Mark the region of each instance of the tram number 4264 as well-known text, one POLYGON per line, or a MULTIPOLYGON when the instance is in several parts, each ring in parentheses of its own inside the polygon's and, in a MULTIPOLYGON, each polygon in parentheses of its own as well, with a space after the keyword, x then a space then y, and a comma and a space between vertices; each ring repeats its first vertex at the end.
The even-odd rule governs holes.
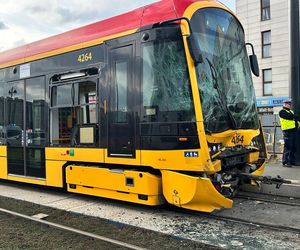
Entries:
POLYGON ((83 62, 91 61, 93 58, 93 57, 91 52, 87 53, 81 54, 78 56, 78 60, 77 58, 78 62, 84 63, 83 62))
POLYGON ((235 135, 235 137, 234 135, 231 141, 233 144, 243 143, 244 141, 244 136, 239 135, 235 135))

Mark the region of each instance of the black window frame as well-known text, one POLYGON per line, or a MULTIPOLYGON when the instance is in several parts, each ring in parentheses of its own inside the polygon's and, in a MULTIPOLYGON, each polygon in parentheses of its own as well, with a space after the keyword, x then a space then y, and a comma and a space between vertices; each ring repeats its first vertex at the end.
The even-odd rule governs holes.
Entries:
POLYGON ((97 129, 99 126, 99 115, 97 111, 99 108, 99 85, 98 87, 99 77, 96 75, 74 79, 70 79, 62 81, 50 82, 50 125, 49 129, 50 133, 49 144, 53 147, 64 147, 68 146, 77 147, 99 147, 98 133, 97 129), (79 124, 75 125, 79 128, 82 127, 94 127, 94 144, 79 144, 73 145, 72 142, 68 143, 53 143, 52 132, 53 125, 52 114, 53 110, 57 109, 58 110, 64 108, 70 108, 73 110, 82 107, 90 106, 95 105, 96 113, 96 123, 83 124, 79 124), (95 93, 96 95, 96 103, 80 103, 76 98, 79 93, 79 84, 82 82, 86 82, 90 81, 95 83, 96 89, 95 93), (63 105, 54 104, 53 99, 53 88, 64 85, 71 85, 72 99, 72 103, 63 105), (75 85, 78 85, 78 91, 75 90, 75 85))
POLYGON ((263 1, 265 0, 261 0, 261 21, 266 21, 271 19, 271 11, 270 4, 270 0, 269 1, 268 5, 267 6, 263 6, 263 1), (266 15, 264 15, 264 11, 268 11, 269 15, 269 17, 266 17, 266 15))
POLYGON ((271 30, 268 30, 261 32, 262 48, 262 58, 271 58, 272 56, 272 43, 271 30), (270 33, 270 43, 265 43, 264 38, 264 34, 267 34, 265 33, 270 33), (270 56, 266 56, 264 53, 264 48, 266 47, 269 46, 270 48, 270 54, 271 54, 270 56))
MULTIPOLYGON (((274 93, 268 94, 266 94, 265 91, 265 84, 271 84, 273 83, 272 78, 272 68, 267 68, 262 70, 263 86, 263 96, 272 96, 273 94, 274 93), (265 81, 265 71, 267 71, 270 70, 271 72, 271 81, 265 81)), ((273 91, 273 88, 272 89, 273 91)))

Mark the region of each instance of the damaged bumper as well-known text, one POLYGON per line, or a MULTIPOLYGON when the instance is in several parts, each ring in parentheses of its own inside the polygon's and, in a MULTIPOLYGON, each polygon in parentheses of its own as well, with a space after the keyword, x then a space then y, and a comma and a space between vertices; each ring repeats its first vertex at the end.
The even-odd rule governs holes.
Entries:
POLYGON ((233 201, 225 197, 217 191, 209 178, 193 176, 171 171, 163 170, 162 173, 163 193, 165 198, 169 203, 174 205, 180 207, 197 211, 207 212, 211 212, 214 210, 224 208, 232 208, 233 201))

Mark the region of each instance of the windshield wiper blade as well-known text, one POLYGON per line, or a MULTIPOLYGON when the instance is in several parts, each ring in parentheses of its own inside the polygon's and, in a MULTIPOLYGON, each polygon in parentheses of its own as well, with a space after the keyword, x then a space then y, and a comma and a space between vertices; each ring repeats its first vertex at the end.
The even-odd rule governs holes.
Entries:
POLYGON ((209 65, 213 81, 213 87, 217 90, 219 97, 221 101, 221 105, 223 108, 223 109, 228 115, 232 124, 233 128, 233 129, 237 129, 237 123, 235 119, 230 111, 228 106, 227 103, 226 99, 224 98, 225 94, 223 93, 222 92, 218 83, 217 74, 216 70, 214 66, 210 60, 206 57, 206 59, 209 65))

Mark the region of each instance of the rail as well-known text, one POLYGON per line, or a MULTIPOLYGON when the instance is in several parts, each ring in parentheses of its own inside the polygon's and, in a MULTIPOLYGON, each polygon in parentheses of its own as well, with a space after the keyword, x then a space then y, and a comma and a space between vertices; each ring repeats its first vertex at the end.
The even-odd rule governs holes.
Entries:
POLYGON ((112 244, 130 249, 137 250, 145 250, 145 248, 143 248, 133 245, 123 242, 109 238, 98 235, 84 231, 70 227, 51 222, 36 218, 19 213, 0 208, 0 212, 8 214, 32 221, 33 221, 53 227, 60 229, 89 237, 107 242, 112 244))

